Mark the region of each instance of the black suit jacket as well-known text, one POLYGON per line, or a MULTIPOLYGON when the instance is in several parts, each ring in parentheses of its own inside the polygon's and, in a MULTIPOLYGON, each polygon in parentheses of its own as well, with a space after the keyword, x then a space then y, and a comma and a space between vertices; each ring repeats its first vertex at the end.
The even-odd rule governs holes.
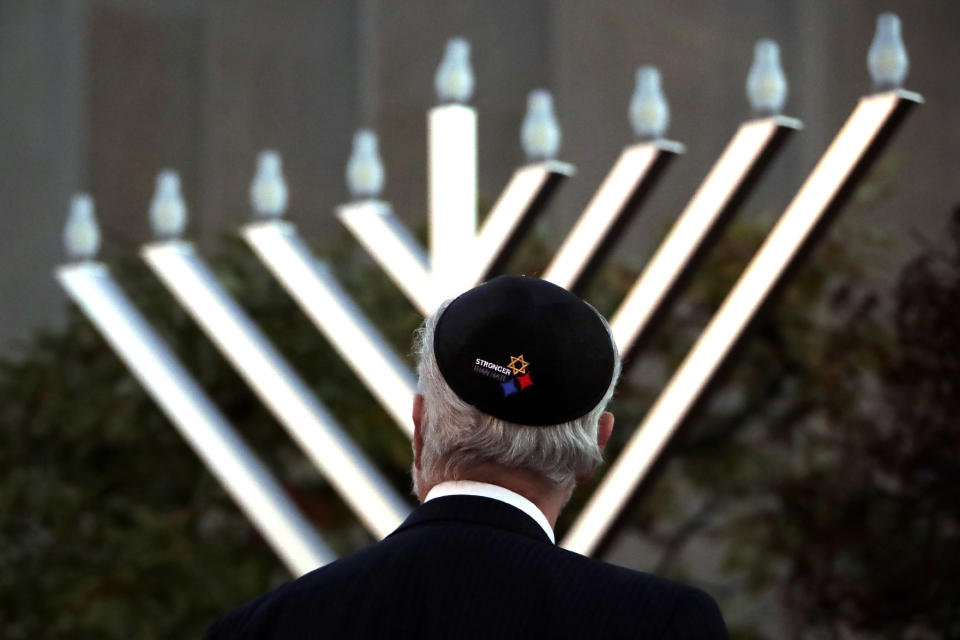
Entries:
POLYGON ((401 526, 385 540, 289 582, 221 618, 209 630, 207 639, 408 638, 578 638, 714 639, 727 637, 721 614, 711 597, 698 590, 649 575, 593 560, 553 545, 538 524, 519 509, 488 497, 450 496, 432 500, 417 508, 401 526))

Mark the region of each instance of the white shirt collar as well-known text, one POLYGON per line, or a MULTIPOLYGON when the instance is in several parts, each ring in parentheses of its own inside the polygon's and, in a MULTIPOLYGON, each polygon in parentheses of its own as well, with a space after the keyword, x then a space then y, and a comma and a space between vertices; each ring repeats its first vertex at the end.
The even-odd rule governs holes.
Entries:
POLYGON ((520 509, 538 523, 553 543, 555 543, 555 536, 552 528, 543 512, 532 502, 523 496, 501 486, 487 483, 472 481, 444 481, 432 487, 426 496, 424 502, 437 498, 455 495, 461 495, 485 497, 495 499, 520 509))

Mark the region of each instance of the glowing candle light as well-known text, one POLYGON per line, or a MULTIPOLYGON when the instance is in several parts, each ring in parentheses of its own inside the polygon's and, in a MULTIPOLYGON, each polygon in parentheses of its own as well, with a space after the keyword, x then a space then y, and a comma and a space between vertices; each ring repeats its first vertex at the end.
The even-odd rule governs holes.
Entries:
POLYGON ((660 71, 654 66, 642 66, 637 69, 636 76, 636 87, 632 96, 629 108, 630 121, 638 138, 642 140, 651 140, 663 138, 669 124, 669 107, 662 90, 660 71))
POLYGON ((371 130, 362 128, 355 133, 352 151, 346 167, 346 177, 349 190, 354 199, 366 199, 378 197, 382 189, 385 181, 385 171, 379 155, 377 135, 371 130))
POLYGON ((909 69, 909 62, 906 50, 901 35, 901 25, 899 17, 893 13, 883 13, 878 16, 876 32, 868 53, 868 68, 876 89, 880 91, 895 89, 901 87, 909 69))
POLYGON ((753 110, 760 115, 767 116, 780 114, 787 97, 787 86, 786 77, 780 64, 779 47, 775 41, 767 39, 758 40, 755 46, 753 63, 748 74, 746 85, 748 99, 753 110))
POLYGON ((256 172, 250 187, 250 197, 252 206, 256 214, 263 217, 279 217, 285 213, 288 201, 288 189, 282 171, 282 160, 278 152, 271 150, 264 150, 258 155, 256 172))
POLYGON ((439 102, 444 103, 452 102, 465 103, 471 98, 474 86, 474 78, 469 59, 470 49, 469 41, 462 38, 453 38, 447 42, 444 54, 435 76, 435 87, 439 102))
POLYGON ((94 204, 92 199, 88 194, 80 193, 73 196, 63 237, 66 250, 69 257, 78 260, 87 260, 94 257, 100 247, 100 234, 94 211, 94 204))
POLYGON ((530 161, 551 160, 555 158, 559 149, 561 140, 561 131, 554 113, 552 96, 548 90, 535 90, 530 92, 528 99, 528 106, 521 130, 521 140, 525 153, 530 161))
POLYGON ((181 235, 186 225, 187 212, 186 205, 181 193, 179 175, 175 170, 165 169, 158 174, 156 182, 156 189, 150 205, 149 214, 150 221, 155 235, 161 238, 172 238, 181 235))

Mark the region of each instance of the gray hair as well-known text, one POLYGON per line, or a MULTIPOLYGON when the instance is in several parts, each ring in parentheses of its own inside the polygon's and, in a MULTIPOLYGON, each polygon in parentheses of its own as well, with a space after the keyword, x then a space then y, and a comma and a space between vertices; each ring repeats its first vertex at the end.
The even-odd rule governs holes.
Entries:
MULTIPOLYGON (((414 470, 414 491, 419 492, 419 481, 431 486, 443 481, 465 479, 465 474, 480 464, 494 464, 504 467, 532 471, 550 482, 556 489, 569 490, 575 486, 577 478, 592 474, 602 461, 602 453, 597 441, 598 421, 612 397, 621 369, 620 359, 614 343, 614 374, 605 395, 593 409, 580 418, 554 426, 529 426, 512 423, 489 415, 462 400, 449 386, 439 370, 433 347, 433 337, 436 323, 449 301, 426 319, 416 336, 415 348, 418 354, 419 391, 425 398, 421 427, 423 446, 421 453, 419 474, 414 470)), ((605 320, 598 314, 604 323, 613 344, 613 337, 605 320)))

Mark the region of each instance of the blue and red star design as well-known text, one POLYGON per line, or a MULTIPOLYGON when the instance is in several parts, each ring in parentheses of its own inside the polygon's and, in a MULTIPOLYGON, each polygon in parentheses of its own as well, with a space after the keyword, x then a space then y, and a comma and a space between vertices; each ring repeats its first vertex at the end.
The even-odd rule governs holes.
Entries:
POLYGON ((501 383, 504 397, 508 397, 525 389, 533 384, 530 373, 526 371, 529 363, 525 361, 522 354, 519 356, 510 356, 510 364, 507 366, 514 372, 515 377, 501 383))

